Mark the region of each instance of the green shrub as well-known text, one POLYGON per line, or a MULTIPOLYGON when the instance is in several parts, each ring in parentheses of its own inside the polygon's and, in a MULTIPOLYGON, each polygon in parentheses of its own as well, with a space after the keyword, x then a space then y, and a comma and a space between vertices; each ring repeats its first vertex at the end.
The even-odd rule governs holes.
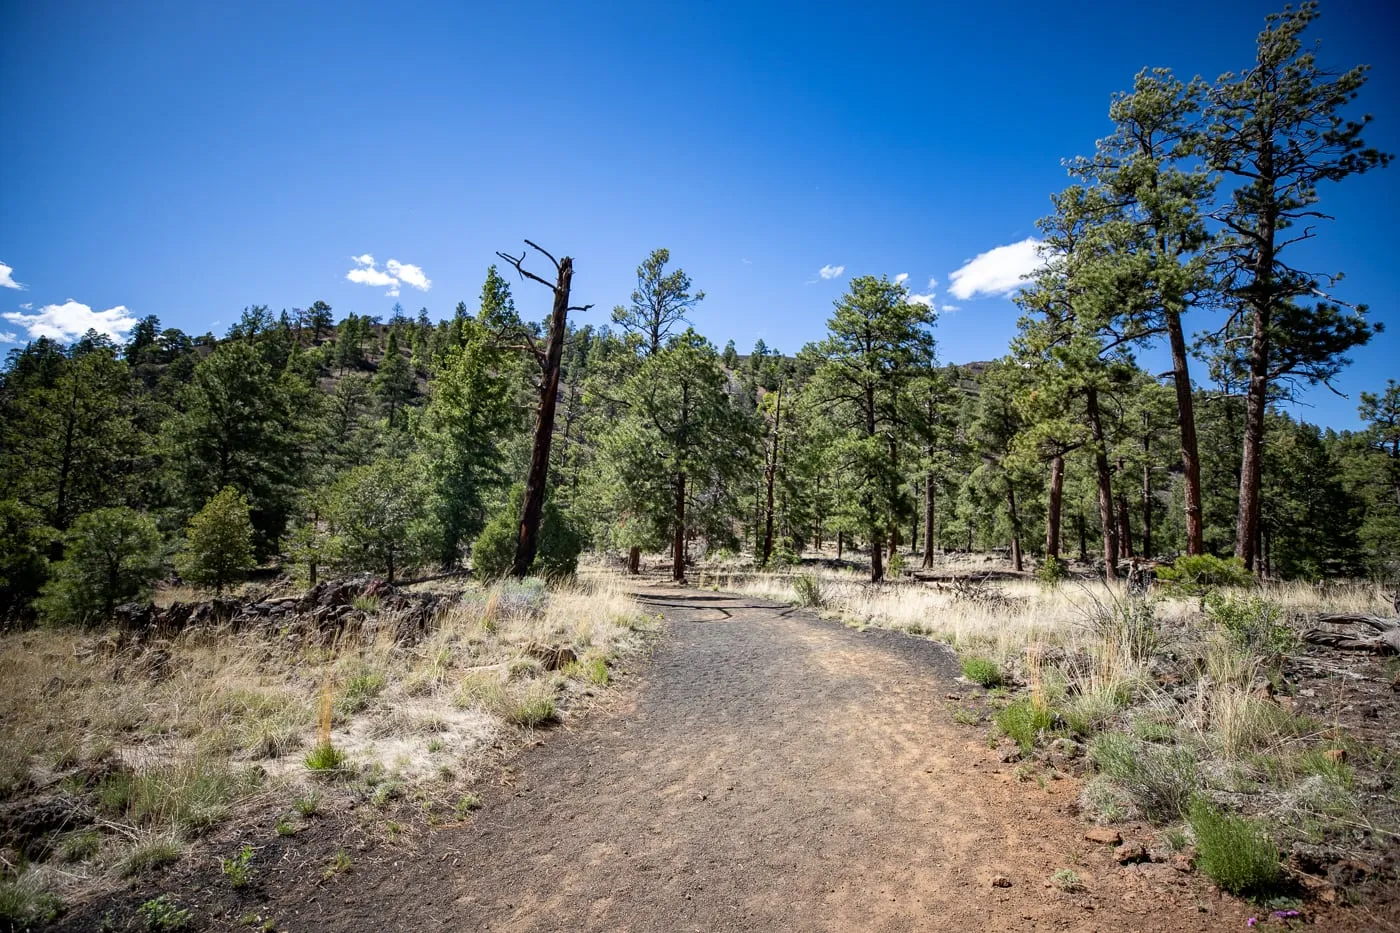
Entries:
POLYGON ((235 855, 225 858, 220 858, 220 864, 223 875, 228 878, 232 887, 238 890, 247 886, 252 874, 251 863, 254 851, 250 845, 245 844, 235 855))
POLYGON ((56 919, 62 910, 62 904, 59 899, 45 891, 29 878, 0 879, 0 927, 16 930, 27 930, 37 923, 48 923, 56 919))
POLYGON ((317 745, 306 755, 304 762, 307 768, 312 771, 323 774, 328 774, 339 771, 346 764, 346 757, 344 753, 330 742, 326 741, 317 745))
MULTIPOLYGON (((483 579, 497 579, 508 575, 512 571, 524 499, 524 486, 517 485, 512 489, 506 506, 487 523, 472 546, 472 566, 476 575, 483 579)), ((552 501, 546 501, 541 518, 535 558, 529 572, 552 579, 565 578, 575 574, 584 539, 575 522, 552 501)))
POLYGON ((48 561, 46 552, 58 533, 45 525, 40 512, 13 499, 0 500, 0 618, 28 607, 40 590, 48 574, 48 561))
POLYGON ((1037 579, 1042 583, 1051 586, 1057 585, 1069 576, 1068 564, 1060 558, 1053 556, 1047 556, 1036 572, 1037 579))
POLYGON ((1023 697, 1014 701, 994 714, 994 721, 1002 733, 1018 742, 1024 752, 1029 753, 1033 747, 1038 735, 1052 727, 1053 718, 1050 710, 1030 697, 1023 697))
POLYGON ((149 931, 174 931, 184 929, 188 926, 191 919, 191 911, 179 907, 177 903, 170 900, 167 895, 161 895, 145 902, 138 907, 138 913, 142 919, 144 928, 149 931))
POLYGON ((1001 685, 1004 681, 1000 667, 994 662, 983 657, 971 656, 962 660, 962 672, 970 680, 986 688, 992 688, 1001 685))
POLYGON ((1169 591, 1198 599, 1221 587, 1245 587, 1253 584, 1253 578, 1240 558, 1232 557, 1222 559, 1209 554, 1180 556, 1171 565, 1158 568, 1157 577, 1169 591))
POLYGON ((356 672, 346 683, 339 705, 341 711, 347 715, 351 715, 367 709, 383 690, 387 682, 384 674, 366 667, 356 672))
POLYGON ((537 682, 532 684, 521 693, 509 698, 503 710, 506 719, 515 724, 531 728, 553 721, 557 715, 554 693, 547 685, 537 682))
POLYGON ((44 588, 38 607, 45 618, 55 621, 87 624, 109 615, 117 604, 146 598, 162 569, 162 539, 155 523, 149 516, 125 507, 98 509, 80 516, 65 536, 65 558, 53 565, 51 578, 44 588))
POLYGON ((763 564, 763 569, 772 569, 795 566, 801 563, 800 555, 794 551, 788 542, 780 540, 775 543, 767 559, 763 564))
POLYGON ((178 860, 183 852, 180 842, 173 835, 163 834, 138 841, 116 865, 117 875, 126 878, 135 877, 178 860))
POLYGON ((233 486, 226 486, 214 496, 189 520, 182 549, 175 557, 176 569, 185 580, 198 584, 215 586, 217 593, 222 593, 224 587, 240 579, 255 565, 252 546, 253 531, 248 502, 233 486))
POLYGON ((1145 743, 1123 733, 1107 732, 1096 736, 1089 746, 1089 756, 1102 774, 1111 778, 1130 795, 1135 804, 1146 818, 1154 822, 1162 822, 1177 819, 1187 807, 1199 781, 1196 756, 1189 749, 1145 743))
POLYGON ((1199 797, 1192 800, 1188 814, 1197 849, 1197 864, 1203 873, 1221 888, 1232 893, 1256 898, 1266 896, 1278 887, 1281 877, 1281 870, 1276 846, 1255 822, 1220 810, 1199 797))
POLYGON ((1299 635, 1289 626, 1281 622, 1282 610, 1278 604, 1259 596, 1212 592, 1204 595, 1203 606, 1207 619, 1218 627, 1237 646, 1253 653, 1269 655, 1286 655, 1300 645, 1299 635))
POLYGON ((823 602, 820 579, 814 574, 803 574, 793 578, 793 586, 798 605, 808 608, 816 608, 821 606, 823 602))

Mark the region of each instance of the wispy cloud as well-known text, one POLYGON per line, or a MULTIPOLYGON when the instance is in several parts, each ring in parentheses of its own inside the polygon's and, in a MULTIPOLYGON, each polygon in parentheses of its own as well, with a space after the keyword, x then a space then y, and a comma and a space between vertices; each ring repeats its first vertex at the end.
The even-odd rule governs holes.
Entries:
POLYGON ((906 298, 904 303, 911 304, 919 304, 931 309, 935 309, 935 294, 931 292, 927 294, 921 294, 911 293, 906 298))
POLYGON ((354 283, 375 287, 384 287, 388 289, 385 294, 390 297, 397 297, 400 293, 400 285, 405 284, 422 291, 428 291, 431 287, 432 283, 420 266, 401 262, 389 258, 383 270, 379 269, 374 258, 371 254, 366 253, 351 257, 356 266, 347 272, 346 279, 354 283))
POLYGON ((845 265, 833 265, 829 264, 824 266, 817 272, 821 279, 830 280, 837 278, 845 271, 845 265))
POLYGON ((12 343, 17 342, 18 336, 16 332, 12 331, 0 331, 0 343, 12 343))
POLYGON ((13 268, 0 261, 0 287, 3 287, 22 291, 25 287, 22 283, 16 282, 13 278, 13 268))
POLYGON ((997 296, 1009 294, 1024 285, 1024 278, 1042 267, 1043 261, 1040 255, 1041 242, 1032 236, 1022 241, 998 247, 978 255, 950 274, 949 292, 956 298, 965 300, 980 296, 997 296))
POLYGON ((63 341, 70 341, 91 330, 106 334, 118 341, 125 339, 126 335, 138 322, 125 306, 117 306, 101 311, 95 311, 88 305, 70 299, 64 303, 43 306, 35 313, 8 312, 1 315, 4 319, 25 329, 31 338, 47 337, 63 341))
POLYGON ((960 310, 960 306, 949 304, 943 304, 939 310, 943 313, 952 313, 960 310))
POLYGON ((894 281, 897 284, 903 284, 909 278, 909 274, 907 272, 903 273, 900 273, 895 276, 894 281))

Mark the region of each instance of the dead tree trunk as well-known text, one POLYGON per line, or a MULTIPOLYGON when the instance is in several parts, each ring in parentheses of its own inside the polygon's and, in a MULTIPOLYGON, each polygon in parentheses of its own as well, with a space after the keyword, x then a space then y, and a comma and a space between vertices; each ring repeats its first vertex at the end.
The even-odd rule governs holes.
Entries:
POLYGON ((1302 638, 1309 643, 1325 645, 1341 649, 1369 651, 1380 654, 1400 654, 1400 620, 1366 615, 1342 614, 1320 615, 1317 621, 1322 624, 1341 625, 1360 625, 1371 629, 1378 634, 1370 636, 1355 635, 1314 628, 1304 632, 1302 638))
POLYGON ((533 355, 541 371, 539 386, 540 398, 536 419, 531 459, 527 480, 512 571, 513 577, 522 578, 528 574, 536 556, 540 523, 547 490, 549 463, 561 370, 562 353, 567 327, 567 313, 572 310, 585 311, 592 306, 570 307, 569 301, 573 268, 570 256, 559 260, 527 239, 526 244, 548 258, 556 270, 557 280, 553 283, 523 269, 524 251, 519 258, 499 251, 497 255, 513 265, 522 276, 538 282, 553 290, 553 302, 550 327, 546 348, 541 349, 527 331, 520 331, 526 343, 523 348, 533 355))
POLYGON ((673 520, 675 524, 673 546, 672 577, 675 582, 685 582, 685 517, 686 495, 686 474, 680 471, 676 477, 676 488, 673 520))
POLYGON ((761 565, 767 565, 773 550, 774 500, 774 488, 778 462, 781 425, 782 386, 780 385, 777 391, 771 452, 765 471, 766 497, 766 508, 761 565))
POLYGON ((935 477, 933 471, 929 470, 925 475, 924 530, 924 547, 922 567, 928 570, 934 566, 935 516, 935 477))

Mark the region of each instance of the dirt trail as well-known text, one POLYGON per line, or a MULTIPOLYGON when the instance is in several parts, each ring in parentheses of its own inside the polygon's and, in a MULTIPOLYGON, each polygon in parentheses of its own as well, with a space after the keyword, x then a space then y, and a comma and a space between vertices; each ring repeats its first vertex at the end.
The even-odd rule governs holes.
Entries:
POLYGON ((1019 782, 984 745, 981 732, 952 723, 955 659, 942 645, 889 633, 853 631, 762 600, 686 590, 647 589, 638 598, 666 618, 666 633, 625 702, 562 731, 516 759, 513 782, 485 794, 484 808, 470 824, 435 832, 418 853, 356 869, 357 882, 281 918, 292 926, 366 931, 452 929, 493 930, 1206 930, 1244 928, 1245 909, 1162 864, 1119 868, 1108 850, 1082 841, 1083 826, 1067 812, 1078 790, 1077 781, 1019 782), (1067 894, 1046 884, 1060 867, 1076 870, 1088 893, 1067 894), (1012 886, 993 887, 997 874, 1012 886))

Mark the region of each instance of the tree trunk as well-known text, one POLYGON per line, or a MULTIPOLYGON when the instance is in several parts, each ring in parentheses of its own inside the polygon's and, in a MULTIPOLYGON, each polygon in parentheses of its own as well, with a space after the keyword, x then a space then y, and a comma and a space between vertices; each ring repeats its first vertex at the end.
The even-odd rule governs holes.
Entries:
POLYGON ((1152 544, 1152 490, 1150 457, 1150 435, 1144 430, 1143 439, 1143 450, 1144 458, 1142 476, 1142 497, 1143 515, 1142 554, 1144 558, 1150 559, 1153 553, 1152 544))
POLYGON ((539 408, 537 414, 531 460, 526 486, 516 550, 511 574, 520 579, 527 575, 536 556, 539 530, 547 488, 550 452, 552 441, 572 276, 572 258, 565 257, 559 262, 557 283, 554 287, 554 297, 548 344, 543 358, 539 408))
POLYGON ((640 572, 640 559, 641 551, 640 547, 634 546, 629 548, 626 568, 628 573, 635 575, 640 572))
POLYGON ((884 577, 883 551, 882 544, 883 535, 878 527, 872 526, 869 532, 869 540, 868 544, 871 555, 871 578, 873 583, 880 583, 884 577))
POLYGON ((924 549, 922 566, 926 569, 932 568, 934 564, 935 518, 935 479, 934 474, 932 469, 925 474, 924 531, 924 549))
POLYGON ((1236 536, 1236 556, 1242 559, 1247 569, 1256 570, 1256 546, 1260 523, 1260 498, 1268 382, 1267 368, 1269 355, 1267 314, 1265 308, 1256 308, 1254 313, 1250 357, 1250 374, 1247 395, 1246 419, 1240 480, 1236 536))
POLYGON ((1079 554, 1079 560, 1083 563, 1088 563, 1087 539, 1086 522, 1081 508, 1077 511, 1076 520, 1078 536, 1079 554))
POLYGON ((1095 465, 1101 526, 1103 534, 1103 547, 1106 577, 1111 580, 1117 577, 1118 544, 1110 473, 1096 387, 1090 387, 1086 392, 1086 409, 1095 446, 1095 465))
MULTIPOLYGON (((1169 309, 1166 316, 1173 367, 1173 378, 1177 399, 1181 457, 1185 483, 1186 540, 1188 555, 1205 554, 1203 531, 1203 512, 1200 467, 1192 390, 1188 369, 1188 356, 1179 311, 1169 309)), ((1144 542, 1144 552, 1148 552, 1148 544, 1144 542)))
POLYGON ((1008 476, 1007 485, 1008 505, 1012 531, 1011 544, 1011 555, 1014 571, 1019 572, 1023 571, 1023 563, 1020 536, 1020 524, 1013 484, 1008 476))
POLYGON ((684 472, 679 472, 676 477, 676 494, 673 518, 675 525, 673 552, 672 579, 676 582, 685 582, 685 516, 686 476, 684 472))
POLYGON ((1125 558, 1130 558, 1134 556, 1130 524, 1130 515, 1126 495, 1120 492, 1117 498, 1117 513, 1119 528, 1120 555, 1125 558))
POLYGON ((844 535, 843 531, 838 530, 837 541, 837 561, 841 560, 843 555, 844 535))
POLYGON ((1052 559, 1058 559, 1061 528, 1061 520, 1065 466, 1064 455, 1058 454, 1051 460, 1051 473, 1047 517, 1047 529, 1045 549, 1047 563, 1052 559))
POLYGON ((782 387, 780 386, 777 393, 771 453, 765 472, 766 496, 766 513, 761 565, 766 565, 771 557, 773 545, 774 503, 774 487, 778 460, 781 417, 782 387))

